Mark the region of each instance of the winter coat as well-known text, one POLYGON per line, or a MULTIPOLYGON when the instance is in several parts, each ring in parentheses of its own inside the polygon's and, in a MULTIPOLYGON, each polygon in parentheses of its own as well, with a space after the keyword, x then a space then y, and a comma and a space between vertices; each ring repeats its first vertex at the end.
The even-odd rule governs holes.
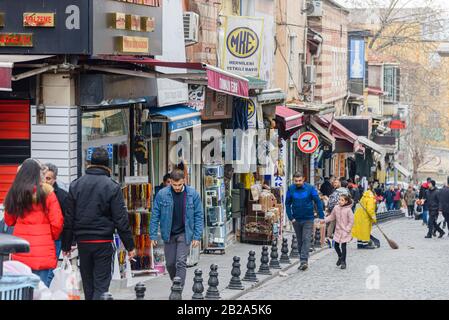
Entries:
POLYGON ((354 224, 352 230, 352 236, 357 239, 361 241, 369 241, 373 222, 377 222, 376 213, 376 200, 373 192, 369 190, 363 194, 363 196, 359 202, 361 206, 356 210, 354 217, 354 224))
POLYGON ((442 211, 444 213, 449 213, 449 186, 445 186, 444 188, 439 191, 439 197, 440 211, 442 211))
POLYGON ((400 201, 402 197, 401 196, 401 191, 399 190, 395 190, 394 193, 394 201, 400 201))
POLYGON ((436 189, 431 190, 430 188, 427 192, 427 202, 429 213, 432 213, 437 214, 440 207, 439 198, 439 190, 435 188, 436 189))
POLYGON ((351 231, 353 226, 354 220, 354 215, 352 211, 352 204, 342 207, 339 205, 335 207, 329 216, 324 219, 326 223, 336 220, 336 224, 333 239, 338 243, 346 243, 351 241, 352 237, 351 231))
POLYGON ((343 187, 341 187, 339 188, 333 192, 329 199, 328 208, 328 212, 332 212, 332 211, 336 205, 337 206, 341 195, 350 195, 350 193, 348 189, 343 187))
POLYGON ((407 190, 407 192, 405 194, 404 199, 406 202, 407 206, 413 206, 416 200, 416 194, 414 190, 407 190))
MULTIPOLYGON (((173 212, 173 208, 174 204, 171 186, 168 186, 159 191, 155 199, 150 222, 150 236, 151 240, 158 240, 158 229, 160 224, 161 235, 163 242, 169 242, 172 228, 173 212)), ((204 216, 201 199, 197 191, 193 188, 189 186, 185 186, 186 194, 185 227, 185 238, 186 244, 190 245, 191 241, 194 240, 200 241, 202 237, 204 216)))
POLYGON ((62 251, 70 251, 74 237, 76 241, 112 240, 116 229, 126 249, 130 251, 134 249, 134 241, 129 223, 127 210, 120 185, 110 178, 110 173, 106 167, 96 166, 91 166, 86 170, 86 174, 73 182, 69 187, 68 205, 65 220, 65 224, 62 239, 62 251))
POLYGON ((353 186, 350 190, 351 196, 353 200, 355 206, 358 202, 359 202, 361 197, 359 189, 357 186, 353 186))
POLYGON ((394 202, 395 192, 391 190, 387 190, 385 193, 385 198, 388 205, 388 203, 392 203, 394 202))
POLYGON ((23 216, 19 217, 5 212, 5 221, 7 225, 14 226, 13 235, 24 239, 30 243, 30 251, 26 253, 13 254, 11 259, 24 263, 33 270, 43 270, 54 269, 57 265, 56 250, 54 241, 58 239, 62 231, 64 222, 60 206, 52 187, 44 182, 42 187, 46 195, 46 211, 44 211, 42 206, 35 201, 30 211, 25 212, 23 216))
POLYGON ((285 202, 287 217, 288 215, 289 220, 305 221, 314 220, 314 207, 313 203, 316 204, 320 219, 324 219, 323 205, 321 200, 316 189, 311 185, 306 183, 301 187, 299 188, 295 185, 291 185, 288 189, 285 202))

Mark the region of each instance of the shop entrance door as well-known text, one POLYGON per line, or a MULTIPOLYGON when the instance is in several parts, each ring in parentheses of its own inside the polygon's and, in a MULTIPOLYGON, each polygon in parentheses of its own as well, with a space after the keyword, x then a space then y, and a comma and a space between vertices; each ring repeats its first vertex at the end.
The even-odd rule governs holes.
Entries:
POLYGON ((30 104, 28 100, 0 100, 0 204, 3 203, 5 197, 15 177, 19 165, 26 159, 31 157, 30 104))

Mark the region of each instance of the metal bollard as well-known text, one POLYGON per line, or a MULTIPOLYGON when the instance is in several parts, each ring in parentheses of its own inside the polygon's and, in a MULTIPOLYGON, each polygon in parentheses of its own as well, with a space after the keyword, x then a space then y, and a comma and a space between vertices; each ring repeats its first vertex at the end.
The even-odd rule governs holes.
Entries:
POLYGON ((135 300, 144 300, 146 288, 144 283, 140 282, 135 286, 136 298, 135 300))

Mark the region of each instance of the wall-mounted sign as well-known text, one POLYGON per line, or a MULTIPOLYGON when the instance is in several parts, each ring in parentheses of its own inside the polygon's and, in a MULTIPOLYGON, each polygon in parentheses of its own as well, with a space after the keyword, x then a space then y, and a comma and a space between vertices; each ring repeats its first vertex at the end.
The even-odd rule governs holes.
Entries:
POLYGON ((29 33, 0 33, 0 47, 33 47, 33 34, 29 33))
POLYGON ((189 84, 188 86, 189 94, 189 98, 188 105, 194 109, 198 111, 202 111, 204 109, 205 105, 206 87, 203 85, 189 84))
POLYGON ((4 27, 5 25, 5 14, 2 12, 0 12, 0 28, 4 27))
POLYGON ((162 0, 117 0, 115 1, 122 2, 131 3, 141 5, 158 7, 161 6, 162 2, 162 0))
POLYGON ((141 31, 148 32, 154 32, 155 28, 155 19, 152 17, 141 17, 141 31))
POLYGON ((309 154, 314 153, 317 149, 319 145, 319 141, 317 136, 315 133, 311 132, 303 132, 298 138, 297 145, 299 150, 303 152, 304 153, 309 154))
POLYGON ((264 18, 231 16, 227 16, 226 21, 225 34, 223 46, 222 63, 223 69, 230 72, 242 75, 258 77, 260 72, 260 63, 263 50, 263 45, 262 41, 263 37, 264 18))
POLYGON ((350 58, 350 79, 364 79, 365 75, 365 41, 362 39, 350 39, 350 53, 349 51, 350 58))
POLYGON ((121 52, 122 53, 143 53, 148 54, 149 52, 149 39, 145 37, 144 37, 121 36, 116 38, 117 44, 117 51, 121 52))
POLYGON ((109 27, 114 29, 121 30, 125 30, 126 28, 126 14, 124 13, 114 12, 116 13, 110 13, 108 14, 108 18, 109 24, 108 22, 109 27))
POLYGON ((55 14, 53 13, 45 13, 29 12, 25 12, 23 15, 23 26, 26 27, 55 27, 55 14))
POLYGON ((136 31, 140 31, 141 25, 141 20, 140 22, 141 17, 138 15, 134 15, 130 14, 132 15, 126 15, 126 28, 127 30, 136 31))

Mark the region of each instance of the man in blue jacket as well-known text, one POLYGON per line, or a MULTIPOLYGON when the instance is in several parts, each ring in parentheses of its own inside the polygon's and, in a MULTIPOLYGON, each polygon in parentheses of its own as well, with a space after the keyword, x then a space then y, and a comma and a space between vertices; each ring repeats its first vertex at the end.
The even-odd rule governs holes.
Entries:
POLYGON ((167 270, 172 281, 176 277, 180 277, 183 288, 186 276, 187 258, 189 251, 190 243, 194 247, 198 247, 202 238, 203 226, 203 210, 201 200, 197 191, 192 187, 185 185, 185 177, 183 171, 176 169, 171 174, 171 186, 168 186, 159 191, 154 201, 150 224, 150 236, 153 246, 157 246, 158 232, 158 228, 160 224, 161 237, 164 242, 164 250, 167 270))
POLYGON ((300 265, 298 269, 303 271, 307 270, 308 266, 309 251, 310 249, 314 223, 314 201, 317 207, 321 224, 324 224, 324 215, 322 202, 316 189, 311 185, 305 182, 304 176, 300 173, 295 173, 294 178, 294 184, 289 187, 287 192, 285 204, 288 217, 292 222, 297 236, 298 244, 298 249, 300 252, 300 265))

